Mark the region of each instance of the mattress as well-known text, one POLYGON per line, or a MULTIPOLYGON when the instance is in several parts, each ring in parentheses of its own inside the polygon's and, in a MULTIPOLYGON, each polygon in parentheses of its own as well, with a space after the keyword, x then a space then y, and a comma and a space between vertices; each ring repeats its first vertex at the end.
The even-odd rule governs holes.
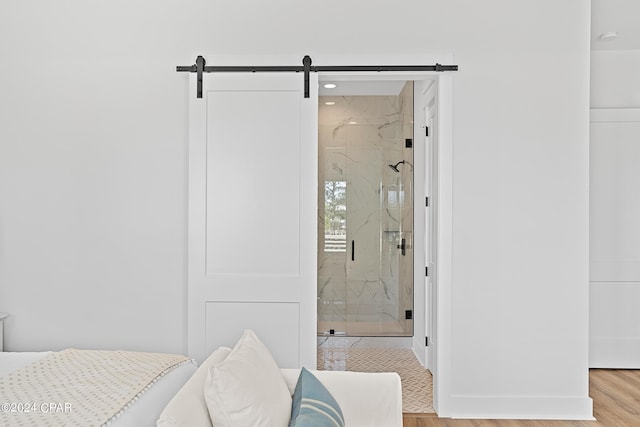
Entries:
MULTIPOLYGON (((108 425, 118 427, 155 427, 157 418, 171 398, 177 393, 185 382, 190 378, 197 368, 196 363, 186 363, 179 366, 162 376, 116 419, 108 425)), ((51 352, 9 352, 0 354, 0 377, 8 374, 19 368, 42 358, 51 352)))

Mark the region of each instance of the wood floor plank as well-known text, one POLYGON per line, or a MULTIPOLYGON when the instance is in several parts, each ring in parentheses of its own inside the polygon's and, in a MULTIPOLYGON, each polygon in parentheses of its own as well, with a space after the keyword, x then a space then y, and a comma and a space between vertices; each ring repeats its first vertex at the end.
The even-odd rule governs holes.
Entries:
POLYGON ((615 400, 618 401, 620 406, 628 413, 634 415, 640 415, 640 376, 634 376, 630 373, 622 370, 599 370, 591 385, 597 387, 605 392, 615 400))
POLYGON ((597 419, 601 420, 605 420, 612 425, 636 425, 640 426, 640 400, 638 400, 640 393, 640 384, 638 387, 630 386, 627 376, 613 370, 606 372, 600 369, 599 372, 593 372, 593 378, 590 385, 590 394, 594 401, 594 414, 597 419))
MULTIPOLYGON (((639 370, 619 369, 615 370, 616 376, 617 375, 626 379, 625 380, 632 384, 633 384, 638 387, 640 387, 640 375, 638 375, 634 374, 639 370)), ((602 370, 605 371, 609 371, 607 370, 602 370)))
POLYGON ((417 420, 417 418, 413 417, 406 417, 406 415, 403 419, 403 427, 418 427, 417 420))

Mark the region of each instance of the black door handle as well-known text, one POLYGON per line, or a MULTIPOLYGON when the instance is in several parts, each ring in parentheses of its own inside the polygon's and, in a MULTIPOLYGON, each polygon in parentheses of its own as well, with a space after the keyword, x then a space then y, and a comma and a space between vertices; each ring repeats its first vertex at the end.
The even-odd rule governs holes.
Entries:
POLYGON ((401 249, 401 253, 404 257, 406 254, 406 242, 405 238, 402 238, 401 240, 401 244, 396 246, 399 249, 401 249))

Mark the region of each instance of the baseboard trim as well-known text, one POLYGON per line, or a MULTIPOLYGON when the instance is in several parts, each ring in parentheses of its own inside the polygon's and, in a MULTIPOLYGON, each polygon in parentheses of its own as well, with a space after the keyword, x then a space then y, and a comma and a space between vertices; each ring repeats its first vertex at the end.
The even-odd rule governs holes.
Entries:
POLYGON ((459 396, 452 396, 447 406, 451 409, 446 417, 453 418, 476 419, 528 419, 551 420, 594 420, 593 413, 593 400, 588 397, 581 398, 573 397, 531 397, 527 396, 517 397, 491 396, 487 397, 479 396, 459 396))

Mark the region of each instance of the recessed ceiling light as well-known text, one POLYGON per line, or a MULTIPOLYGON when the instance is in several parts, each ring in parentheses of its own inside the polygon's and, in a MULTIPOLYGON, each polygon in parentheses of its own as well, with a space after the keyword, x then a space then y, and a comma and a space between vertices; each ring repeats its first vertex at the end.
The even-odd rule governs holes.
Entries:
POLYGON ((331 106, 337 104, 333 101, 329 101, 325 102, 325 105, 331 106))
POLYGON ((599 36, 599 40, 602 41, 611 41, 615 40, 618 36, 618 33, 616 32, 607 32, 609 33, 604 33, 599 36))
POLYGON ((330 83, 326 83, 328 84, 324 84, 324 88, 331 89, 338 87, 335 85, 337 84, 330 83))

